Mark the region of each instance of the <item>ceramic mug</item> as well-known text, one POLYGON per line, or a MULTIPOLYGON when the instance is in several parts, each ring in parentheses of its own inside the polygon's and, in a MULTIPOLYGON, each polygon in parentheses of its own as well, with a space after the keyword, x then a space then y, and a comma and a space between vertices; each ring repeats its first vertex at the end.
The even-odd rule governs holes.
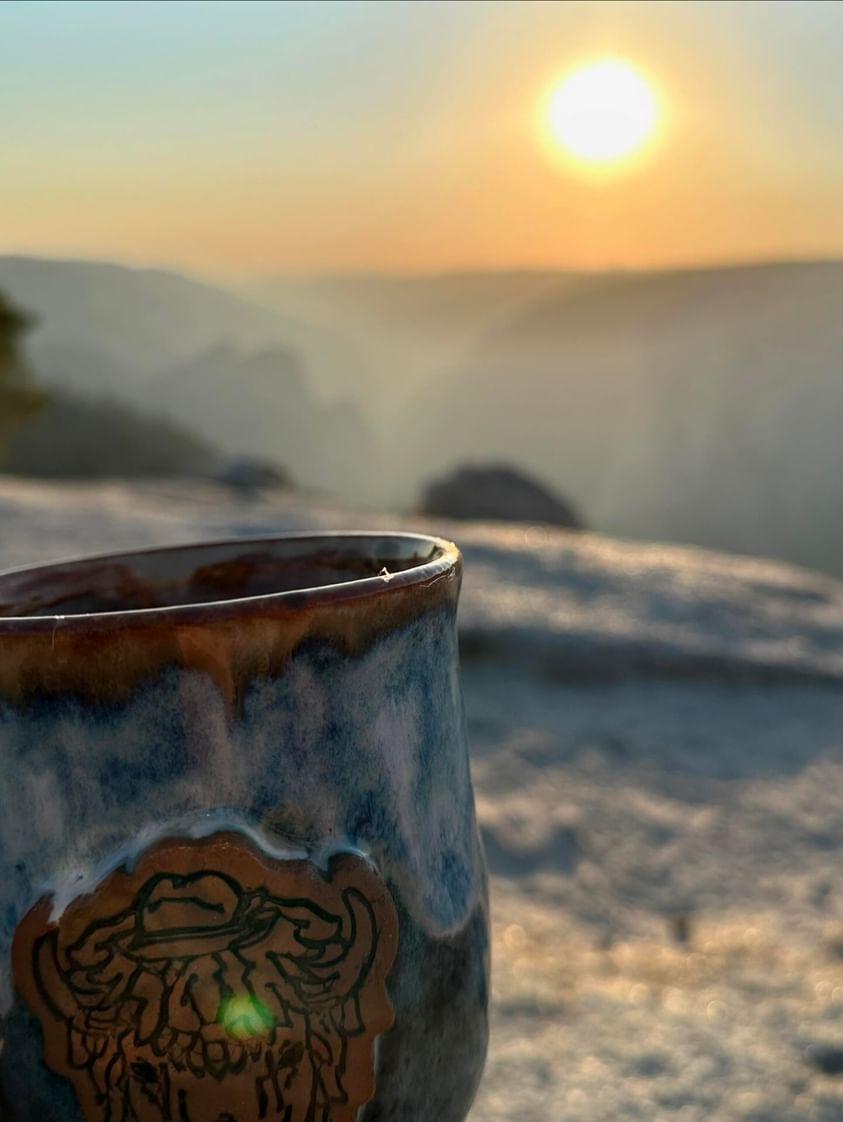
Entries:
POLYGON ((459 682, 455 617, 462 565, 456 546, 416 535, 347 534, 278 537, 136 552, 0 574, 0 1116, 7 1122, 423 1122, 459 1122, 467 1113, 481 1073, 487 1043, 488 925, 484 865, 476 828, 459 682))

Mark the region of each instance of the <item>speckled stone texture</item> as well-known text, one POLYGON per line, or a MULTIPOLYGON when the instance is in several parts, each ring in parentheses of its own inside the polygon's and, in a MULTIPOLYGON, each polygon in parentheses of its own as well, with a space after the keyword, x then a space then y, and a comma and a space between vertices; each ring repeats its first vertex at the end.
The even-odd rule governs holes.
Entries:
MULTIPOLYGON (((389 580, 362 571, 339 587, 228 600, 207 610, 201 603, 174 611, 154 601, 149 612, 77 615, 51 628, 45 599, 35 620, 0 619, 0 861, 0 1117, 6 1122, 86 1122, 69 1083, 43 1063, 41 1027, 13 988, 9 958, 15 930, 36 901, 52 895, 55 916, 121 865, 127 869, 160 838, 209 836, 222 830, 240 832, 273 859, 308 859, 324 870, 337 852, 357 851, 371 862, 388 888, 398 915, 398 954, 387 985, 396 1021, 375 1043, 376 1095, 359 1111, 360 1122, 459 1122, 466 1116, 480 1077, 487 1044, 488 926, 484 864, 476 829, 458 671, 455 619, 459 582, 459 555, 419 538, 412 548, 423 553, 389 580)), ((190 1122, 247 1122, 288 1117, 270 1105, 263 1114, 184 1116, 190 1122)), ((14 582, 0 576, 0 594, 7 617, 14 611, 14 582)), ((372 536, 370 563, 380 566, 385 538, 372 536)), ((242 565, 242 544, 230 556, 242 565)), ((324 1122, 314 1111, 305 1122, 324 1122)))

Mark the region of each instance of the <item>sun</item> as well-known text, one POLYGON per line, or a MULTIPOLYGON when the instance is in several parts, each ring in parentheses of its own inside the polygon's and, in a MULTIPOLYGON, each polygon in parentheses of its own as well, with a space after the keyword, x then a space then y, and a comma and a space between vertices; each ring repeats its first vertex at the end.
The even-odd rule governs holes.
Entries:
POLYGON ((583 165, 596 168, 606 168, 626 162, 644 149, 655 133, 659 122, 660 110, 656 94, 648 82, 634 66, 625 60, 608 58, 591 62, 577 68, 551 90, 547 105, 547 123, 552 139, 570 158, 583 165))

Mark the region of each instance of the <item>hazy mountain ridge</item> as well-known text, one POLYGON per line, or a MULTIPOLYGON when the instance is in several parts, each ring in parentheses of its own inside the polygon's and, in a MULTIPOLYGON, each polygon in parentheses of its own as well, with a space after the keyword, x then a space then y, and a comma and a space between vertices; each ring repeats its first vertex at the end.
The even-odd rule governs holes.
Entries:
POLYGON ((468 360, 443 373, 440 383, 419 388, 414 410, 418 446, 414 466, 417 472, 433 432, 445 449, 458 448, 449 460, 502 458, 521 463, 563 490, 583 509, 591 525, 608 532, 681 541, 784 558, 837 572, 843 571, 843 529, 836 525, 843 451, 838 435, 843 399, 843 264, 831 262, 616 276, 540 304, 491 332, 468 360))
POLYGON ((234 294, 172 271, 130 267, 106 262, 65 260, 0 256, 0 285, 20 306, 33 312, 36 318, 32 339, 33 354, 46 343, 88 348, 151 372, 186 359, 200 349, 221 340, 257 346, 284 339, 286 325, 281 317, 234 294))
POLYGON ((271 300, 281 309, 296 309, 297 313, 317 312, 346 324, 378 324, 388 331, 424 336, 444 334, 455 329, 462 333, 486 325, 504 311, 529 305, 547 295, 594 282, 594 278, 588 274, 555 270, 502 270, 498 271, 463 271, 408 276, 371 273, 343 274, 297 279, 285 277, 267 278, 252 283, 247 290, 271 300))
POLYGON ((342 379, 355 371, 351 344, 342 349, 343 363, 336 361, 336 339, 233 292, 168 271, 131 268, 110 263, 0 257, 0 290, 35 319, 27 349, 33 369, 44 383, 85 395, 122 401, 146 413, 168 416, 225 452, 276 460, 301 484, 353 495, 359 483, 360 455, 342 454, 353 443, 364 443, 375 460, 374 442, 348 398, 357 385, 344 385, 342 379), (349 431, 349 443, 336 448, 336 420, 341 411, 349 431))
POLYGON ((1 258, 0 287, 43 319, 32 340, 33 364, 47 380, 89 393, 108 393, 153 412, 164 412, 227 450, 276 458, 300 481, 370 505, 410 505, 424 482, 459 462, 507 460, 532 472, 572 500, 595 529, 773 556, 843 573, 843 525, 838 518, 843 449, 838 433, 843 397, 843 262, 814 261, 597 275, 558 271, 262 279, 231 292, 169 273, 102 264, 1 258))
POLYGON ((363 485, 361 448, 366 449, 366 464, 375 461, 377 454, 374 439, 354 405, 337 402, 323 402, 315 395, 307 369, 295 351, 278 346, 252 351, 221 343, 160 374, 151 387, 164 412, 185 422, 195 417, 203 434, 223 451, 239 456, 253 456, 274 460, 285 467, 295 482, 345 495, 358 493, 363 485), (338 431, 337 418, 342 417, 342 428, 338 431))
POLYGON ((459 272, 409 276, 369 273, 332 275, 308 278, 275 277, 253 282, 245 289, 259 299, 305 321, 318 330, 339 330, 344 338, 352 340, 366 367, 367 407, 371 418, 382 427, 402 429, 417 387, 465 358, 490 330, 550 294, 596 283, 589 275, 557 271, 506 270, 498 272, 459 272))

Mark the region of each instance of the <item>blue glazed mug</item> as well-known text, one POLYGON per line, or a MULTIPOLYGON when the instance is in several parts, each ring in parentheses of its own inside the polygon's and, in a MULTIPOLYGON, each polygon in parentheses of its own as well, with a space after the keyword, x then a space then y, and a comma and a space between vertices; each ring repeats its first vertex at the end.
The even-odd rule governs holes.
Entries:
POLYGON ((455 620, 462 562, 453 544, 415 535, 348 534, 233 541, 96 558, 5 573, 0 579, 0 1114, 5 1122, 456 1122, 466 1116, 479 1080, 487 1044, 488 922, 484 865, 475 822, 459 681, 455 620))

